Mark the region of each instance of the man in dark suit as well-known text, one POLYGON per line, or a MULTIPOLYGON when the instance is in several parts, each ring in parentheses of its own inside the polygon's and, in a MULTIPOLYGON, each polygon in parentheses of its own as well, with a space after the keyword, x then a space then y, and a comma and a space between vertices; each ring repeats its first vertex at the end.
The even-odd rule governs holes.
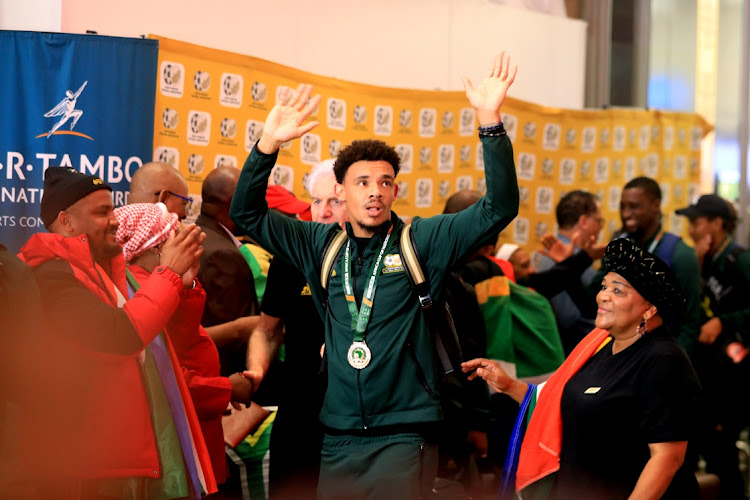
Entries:
MULTIPOLYGON (((200 263, 199 279, 203 285, 207 296, 206 304, 201 323, 205 327, 229 323, 253 315, 259 315, 259 308, 251 269, 238 248, 240 243, 233 234, 237 229, 236 225, 229 217, 228 212, 240 172, 237 168, 224 166, 216 168, 203 181, 201 214, 195 222, 207 236, 203 244, 205 250, 200 263)), ((238 329, 229 329, 229 335, 216 338, 212 335, 219 349, 222 369, 222 375, 244 370, 247 336, 237 334, 238 329)))

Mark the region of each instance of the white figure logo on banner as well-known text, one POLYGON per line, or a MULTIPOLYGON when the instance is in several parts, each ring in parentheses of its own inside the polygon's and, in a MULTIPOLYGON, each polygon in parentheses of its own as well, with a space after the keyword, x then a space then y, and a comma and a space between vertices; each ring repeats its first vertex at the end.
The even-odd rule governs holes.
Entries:
POLYGON ((83 111, 75 108, 77 99, 84 89, 88 82, 86 80, 79 89, 74 94, 71 90, 66 91, 66 97, 61 101, 51 110, 43 115, 48 118, 62 116, 62 117, 50 130, 47 134, 47 138, 51 137, 56 131, 72 117, 73 121, 70 126, 71 132, 82 115, 83 111))

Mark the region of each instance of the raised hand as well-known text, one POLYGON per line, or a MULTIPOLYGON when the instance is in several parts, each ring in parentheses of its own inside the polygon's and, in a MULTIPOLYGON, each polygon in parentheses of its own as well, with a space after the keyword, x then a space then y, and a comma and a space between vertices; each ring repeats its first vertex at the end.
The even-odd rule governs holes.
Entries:
POLYGON ((264 153, 269 154, 276 152, 283 143, 300 137, 317 126, 320 122, 314 121, 304 123, 307 118, 318 105, 321 98, 319 94, 311 98, 312 86, 308 84, 300 84, 295 92, 286 88, 279 94, 276 105, 272 109, 265 122, 263 131, 258 146, 259 150, 264 153))
POLYGON ((541 242, 545 249, 539 250, 540 253, 550 258, 557 263, 562 261, 571 256, 574 250, 576 237, 577 232, 568 244, 566 244, 561 241, 553 234, 548 234, 542 237, 541 242))
POLYGON ((480 125, 487 126, 500 123, 500 109, 506 97, 507 91, 513 82, 517 72, 517 66, 510 67, 510 56, 503 51, 495 57, 487 77, 475 88, 470 79, 464 76, 462 80, 466 91, 466 95, 471 104, 475 108, 480 125))

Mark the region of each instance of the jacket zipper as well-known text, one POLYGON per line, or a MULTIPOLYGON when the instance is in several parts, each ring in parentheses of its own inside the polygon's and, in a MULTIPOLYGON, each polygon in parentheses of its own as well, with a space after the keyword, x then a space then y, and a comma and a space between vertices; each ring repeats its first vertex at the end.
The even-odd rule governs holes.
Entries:
POLYGON ((413 345, 409 342, 407 345, 407 349, 409 356, 415 367, 418 381, 422 386, 429 396, 432 394, 432 390, 427 382, 424 372, 422 368, 417 359, 414 349, 413 345))

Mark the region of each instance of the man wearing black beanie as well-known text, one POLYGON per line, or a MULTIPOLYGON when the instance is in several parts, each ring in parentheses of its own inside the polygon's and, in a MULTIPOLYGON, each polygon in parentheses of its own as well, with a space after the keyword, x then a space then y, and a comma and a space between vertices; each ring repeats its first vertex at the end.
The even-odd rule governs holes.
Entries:
POLYGON ((169 238, 162 249, 160 264, 137 291, 128 290, 123 253, 115 238, 118 222, 114 216, 111 189, 101 178, 64 167, 51 167, 46 171, 40 215, 49 232, 34 234, 23 247, 19 255, 32 269, 41 293, 43 329, 34 349, 33 364, 47 376, 33 389, 35 404, 23 407, 22 430, 24 449, 18 479, 28 482, 36 491, 34 498, 69 498, 61 492, 82 491, 81 498, 97 497, 101 487, 119 497, 113 478, 133 478, 143 482, 160 481, 164 474, 157 447, 156 421, 152 421, 149 395, 144 378, 145 348, 163 330, 179 305, 182 294, 201 292, 194 279, 202 250, 201 243, 205 236, 194 224, 169 238))

